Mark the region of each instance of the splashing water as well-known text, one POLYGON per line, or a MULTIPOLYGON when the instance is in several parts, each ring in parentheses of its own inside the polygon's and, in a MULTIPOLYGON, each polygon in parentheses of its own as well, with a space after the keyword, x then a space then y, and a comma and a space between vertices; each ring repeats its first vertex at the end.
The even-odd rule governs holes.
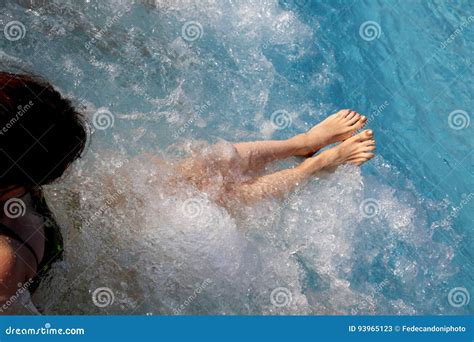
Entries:
MULTIPOLYGON (((462 238, 465 232, 453 229, 457 216, 452 215, 454 195, 435 196, 405 169, 417 159, 407 153, 398 159, 406 145, 400 138, 400 147, 384 148, 368 168, 340 167, 336 173, 312 180, 281 201, 264 201, 235 216, 213 202, 211 197, 183 183, 169 191, 173 160, 186 154, 199 140, 214 142, 220 138, 231 141, 288 137, 307 129, 343 103, 370 111, 374 130, 398 132, 402 138, 411 123, 399 129, 396 100, 391 97, 379 112, 373 112, 373 103, 381 103, 387 94, 363 95, 357 101, 348 85, 351 74, 344 69, 349 62, 339 50, 365 58, 366 51, 357 52, 354 44, 374 44, 393 49, 383 38, 391 33, 386 28, 367 39, 360 39, 358 21, 368 21, 359 14, 353 21, 352 45, 337 46, 324 34, 336 9, 345 14, 346 6, 293 1, 281 2, 259 0, 251 1, 219 1, 91 2, 81 5, 70 2, 52 2, 47 6, 33 5, 26 1, 6 1, 2 25, 14 19, 25 25, 24 37, 2 44, 2 58, 7 67, 19 64, 42 74, 85 107, 91 122, 91 142, 86 155, 61 182, 46 189, 47 198, 65 232, 65 260, 56 265, 33 299, 45 313, 184 314, 435 314, 472 312, 472 305, 450 306, 448 292, 460 284, 471 289, 468 275, 461 279, 458 274, 472 274, 472 265, 456 258, 470 249, 462 238), (164 162, 158 165, 149 155, 158 155, 164 162)), ((220 184, 220 174, 216 172, 209 175, 211 184, 220 184)), ((381 145, 389 146, 392 140, 383 133, 381 145)), ((463 143, 464 136, 455 136, 463 143)))

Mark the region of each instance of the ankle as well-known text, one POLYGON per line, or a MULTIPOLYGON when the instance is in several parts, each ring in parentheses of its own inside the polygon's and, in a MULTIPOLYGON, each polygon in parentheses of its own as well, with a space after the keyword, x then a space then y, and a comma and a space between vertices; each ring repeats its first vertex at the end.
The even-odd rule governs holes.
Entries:
POLYGON ((308 177, 313 175, 324 167, 325 163, 325 159, 323 155, 322 156, 321 154, 314 157, 308 158, 297 167, 301 173, 308 177))

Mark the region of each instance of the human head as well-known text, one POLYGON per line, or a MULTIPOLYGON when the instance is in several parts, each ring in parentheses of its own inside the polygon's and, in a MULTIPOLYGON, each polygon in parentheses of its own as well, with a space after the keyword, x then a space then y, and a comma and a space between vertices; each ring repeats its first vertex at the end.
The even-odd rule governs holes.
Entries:
POLYGON ((29 189, 48 184, 61 177, 70 164, 80 156, 84 149, 87 137, 85 126, 81 114, 76 111, 69 100, 65 98, 47 82, 35 76, 5 72, 0 72, 0 193, 6 189, 21 187, 29 189))

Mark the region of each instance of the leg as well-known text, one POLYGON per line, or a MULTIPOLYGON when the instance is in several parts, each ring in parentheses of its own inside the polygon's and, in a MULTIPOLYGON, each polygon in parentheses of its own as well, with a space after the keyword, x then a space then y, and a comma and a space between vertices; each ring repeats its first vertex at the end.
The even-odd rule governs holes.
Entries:
POLYGON ((303 143, 298 137, 294 137, 287 140, 280 140, 245 142, 234 144, 234 145, 240 156, 243 169, 247 171, 256 171, 260 169, 268 163, 277 160, 281 160, 293 156, 302 155, 303 143))
POLYGON ((228 197, 237 199, 245 203, 250 204, 267 197, 282 197, 291 191, 301 182, 309 178, 316 173, 323 170, 331 170, 344 163, 349 163, 359 165, 374 157, 374 154, 370 152, 375 149, 375 141, 371 139, 373 135, 372 131, 367 130, 351 138, 336 146, 321 153, 314 157, 307 159, 297 167, 281 171, 258 178, 252 182, 241 184, 234 184, 229 190, 228 197))
POLYGON ((243 168, 249 170, 256 170, 273 161, 287 158, 293 156, 310 156, 323 147, 336 142, 345 140, 354 134, 354 132, 363 127, 367 119, 363 116, 351 110, 342 110, 337 113, 332 115, 306 133, 298 135, 287 140, 279 141, 263 141, 236 143, 234 145, 242 159, 243 168))

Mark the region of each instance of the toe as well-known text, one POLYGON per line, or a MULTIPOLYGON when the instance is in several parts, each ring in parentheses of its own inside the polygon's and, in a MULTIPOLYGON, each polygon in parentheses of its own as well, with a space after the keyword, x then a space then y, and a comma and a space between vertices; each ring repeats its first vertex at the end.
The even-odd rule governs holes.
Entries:
POLYGON ((348 161, 349 164, 353 164, 357 166, 358 166, 367 161, 367 159, 363 158, 359 158, 355 159, 352 159, 348 161))
POLYGON ((372 130, 370 129, 364 131, 360 134, 362 135, 364 140, 372 138, 374 134, 372 130))
POLYGON ((370 139, 373 135, 373 131, 369 129, 362 132, 353 136, 353 137, 349 139, 347 140, 351 142, 364 141, 370 139))
POLYGON ((357 114, 357 113, 348 121, 348 125, 352 126, 353 125, 357 122, 358 122, 360 118, 360 114, 357 114))
POLYGON ((361 152, 354 155, 349 159, 350 161, 362 159, 368 160, 372 159, 375 155, 375 154, 368 152, 361 152))
POLYGON ((361 157, 364 158, 368 159, 368 160, 373 158, 375 155, 374 153, 366 152, 362 153, 361 152, 361 157))
POLYGON ((357 159, 359 160, 355 160, 348 162, 351 164, 355 164, 353 165, 359 166, 367 160, 361 159, 357 159))
POLYGON ((354 127, 352 127, 356 130, 358 130, 360 129, 365 125, 367 121, 367 117, 361 115, 359 120, 354 123, 354 127))
POLYGON ((350 112, 345 118, 348 120, 352 120, 357 114, 358 113, 354 111, 350 111, 350 112))
POLYGON ((357 152, 366 152, 373 151, 377 148, 376 147, 375 145, 369 145, 364 142, 362 143, 360 143, 358 147, 356 149, 357 152))
POLYGON ((336 114, 342 118, 345 118, 349 113, 350 115, 351 110, 347 109, 342 109, 344 110, 341 110, 336 114))

